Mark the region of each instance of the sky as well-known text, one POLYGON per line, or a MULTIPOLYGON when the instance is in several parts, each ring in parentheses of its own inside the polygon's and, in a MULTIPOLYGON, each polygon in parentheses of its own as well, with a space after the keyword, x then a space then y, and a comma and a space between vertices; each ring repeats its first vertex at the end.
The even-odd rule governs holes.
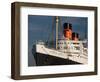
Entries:
MULTIPOLYGON (((52 34, 52 27, 54 27, 54 34, 55 32, 55 30, 56 24, 54 19, 56 18, 52 16, 40 16, 32 15, 28 15, 28 65, 31 66, 35 65, 35 62, 34 57, 32 53, 32 49, 33 43, 34 45, 36 41, 40 40, 45 41, 50 40, 50 38, 52 34), (54 26, 53 25, 54 23, 54 26)), ((88 21, 87 23, 88 19, 85 17, 71 17, 65 16, 67 17, 59 17, 60 19, 59 24, 59 28, 62 28, 60 29, 59 30, 59 34, 62 35, 63 28, 63 24, 66 23, 70 23, 72 24, 72 28, 73 32, 75 32, 79 33, 79 38, 83 40, 83 39, 87 39, 88 29, 87 24, 88 26, 88 21)))

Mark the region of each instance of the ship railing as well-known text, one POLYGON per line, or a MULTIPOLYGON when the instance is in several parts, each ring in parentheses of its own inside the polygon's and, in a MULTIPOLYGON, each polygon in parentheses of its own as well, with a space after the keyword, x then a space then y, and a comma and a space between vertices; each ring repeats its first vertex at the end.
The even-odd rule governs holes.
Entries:
POLYGON ((80 57, 82 55, 87 56, 87 48, 84 48, 83 43, 88 43, 85 41, 66 41, 69 45, 70 47, 66 49, 58 49, 62 52, 73 54, 78 54, 80 57), (73 46, 73 44, 74 44, 74 45, 73 46))
POLYGON ((36 42, 35 40, 35 44, 38 44, 45 45, 45 42, 41 40, 37 40, 36 42))

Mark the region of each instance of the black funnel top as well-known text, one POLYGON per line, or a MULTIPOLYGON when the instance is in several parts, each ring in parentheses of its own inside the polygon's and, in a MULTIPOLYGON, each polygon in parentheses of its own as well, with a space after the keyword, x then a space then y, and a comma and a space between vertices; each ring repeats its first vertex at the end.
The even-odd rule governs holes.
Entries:
POLYGON ((63 25, 64 29, 67 29, 68 28, 72 30, 72 24, 68 23, 64 23, 63 25))
POLYGON ((76 37, 79 38, 79 34, 75 32, 72 33, 72 38, 76 37))

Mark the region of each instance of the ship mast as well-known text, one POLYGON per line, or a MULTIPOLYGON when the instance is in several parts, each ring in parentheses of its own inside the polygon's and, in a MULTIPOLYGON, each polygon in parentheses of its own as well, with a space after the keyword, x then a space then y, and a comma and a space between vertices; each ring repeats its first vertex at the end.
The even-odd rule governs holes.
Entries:
POLYGON ((56 49, 58 49, 58 23, 59 21, 58 16, 56 16, 56 49))

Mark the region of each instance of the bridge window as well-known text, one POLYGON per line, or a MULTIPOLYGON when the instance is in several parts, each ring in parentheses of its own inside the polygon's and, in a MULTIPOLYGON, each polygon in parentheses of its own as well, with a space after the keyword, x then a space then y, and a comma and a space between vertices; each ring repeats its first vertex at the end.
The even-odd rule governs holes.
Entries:
POLYGON ((64 47, 64 49, 67 49, 67 47, 64 47))
POLYGON ((66 42, 63 43, 66 44, 66 42))
POLYGON ((76 47, 75 46, 76 50, 80 50, 80 47, 76 47))

